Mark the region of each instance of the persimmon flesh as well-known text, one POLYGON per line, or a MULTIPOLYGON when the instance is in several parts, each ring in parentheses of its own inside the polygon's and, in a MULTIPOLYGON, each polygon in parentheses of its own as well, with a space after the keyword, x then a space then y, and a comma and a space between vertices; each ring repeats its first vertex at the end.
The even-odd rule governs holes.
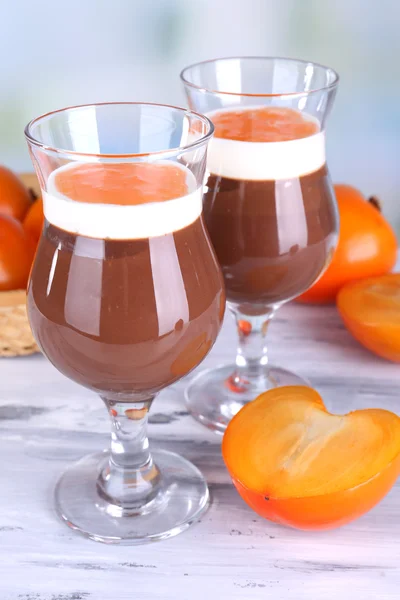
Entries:
POLYGON ((289 386, 274 389, 264 393, 243 408, 230 422, 224 436, 222 449, 224 460, 239 494, 258 514, 272 521, 301 529, 328 529, 343 525, 357 518, 377 504, 391 488, 400 473, 400 418, 393 413, 378 409, 359 410, 345 415, 335 415, 328 413, 318 393, 311 388, 300 386, 289 386))
POLYGON ((339 293, 337 300, 337 306, 340 314, 347 328, 362 345, 379 356, 394 362, 400 362, 400 274, 396 273, 378 277, 370 278, 346 285, 339 293))

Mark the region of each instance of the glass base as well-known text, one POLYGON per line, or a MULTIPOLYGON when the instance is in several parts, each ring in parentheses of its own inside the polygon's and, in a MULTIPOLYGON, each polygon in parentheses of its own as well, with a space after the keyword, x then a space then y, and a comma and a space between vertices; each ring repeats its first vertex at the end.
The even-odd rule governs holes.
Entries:
POLYGON ((108 460, 110 454, 106 451, 87 456, 70 466, 61 477, 57 484, 55 492, 56 509, 62 520, 70 527, 86 537, 103 543, 132 545, 145 543, 168 538, 177 535, 199 519, 209 506, 209 491, 205 480, 200 471, 191 463, 177 454, 165 451, 156 451, 152 453, 153 459, 161 473, 160 489, 156 496, 148 503, 138 509, 128 511, 105 500, 98 494, 96 485, 99 474, 108 460))
POLYGON ((247 403, 253 400, 260 394, 272 388, 291 385, 311 385, 308 381, 289 371, 276 366, 269 366, 268 377, 262 377, 257 381, 240 387, 232 383, 232 375, 236 369, 236 365, 232 364, 203 371, 193 379, 185 391, 185 397, 188 410, 194 418, 212 430, 218 432, 223 433, 232 417, 247 403))

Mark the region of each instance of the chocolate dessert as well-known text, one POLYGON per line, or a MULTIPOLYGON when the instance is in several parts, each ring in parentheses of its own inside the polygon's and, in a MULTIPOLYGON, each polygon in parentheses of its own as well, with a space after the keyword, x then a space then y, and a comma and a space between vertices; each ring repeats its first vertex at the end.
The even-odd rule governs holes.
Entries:
POLYGON ((336 241, 335 228, 336 216, 328 174, 325 166, 312 173, 294 179, 279 181, 255 181, 237 180, 209 175, 204 202, 204 214, 207 226, 223 272, 228 300, 237 303, 278 304, 298 295, 312 285, 329 261, 336 241))
POLYGON ((325 144, 324 135, 313 122, 299 115, 308 128, 303 138, 285 139, 277 127, 275 135, 279 141, 257 141, 271 135, 271 129, 257 129, 259 121, 255 119, 249 142, 240 120, 248 111, 235 111, 235 120, 225 119, 231 128, 221 132, 220 116, 230 115, 230 111, 220 111, 209 115, 216 125, 216 136, 210 143, 207 167, 209 172, 204 199, 204 214, 206 223, 223 272, 228 300, 242 307, 247 304, 264 306, 277 305, 300 294, 313 284, 328 264, 336 243, 337 213, 325 160, 325 144), (234 139, 217 137, 222 135, 235 135, 234 139), (310 122, 316 128, 310 132, 310 122), (236 131, 232 134, 232 121, 236 131))
POLYGON ((124 394, 153 394, 180 378, 198 365, 212 347, 221 326, 225 302, 222 279, 201 214, 201 189, 185 197, 163 202, 128 206, 73 202, 54 191, 44 195, 46 221, 33 269, 28 295, 29 318, 37 340, 51 362, 69 378, 94 390, 124 394), (128 230, 135 232, 131 240, 125 237, 128 230), (63 222, 69 226, 64 229, 60 226, 63 222))

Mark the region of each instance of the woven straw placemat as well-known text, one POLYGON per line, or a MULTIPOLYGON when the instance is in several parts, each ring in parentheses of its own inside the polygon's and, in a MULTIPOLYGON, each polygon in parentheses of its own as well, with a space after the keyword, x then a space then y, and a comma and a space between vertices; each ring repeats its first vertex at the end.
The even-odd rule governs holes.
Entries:
POLYGON ((28 355, 39 351, 33 337, 27 317, 26 304, 26 294, 25 290, 18 290, 14 291, 6 291, 0 292, 0 357, 7 357, 28 355))

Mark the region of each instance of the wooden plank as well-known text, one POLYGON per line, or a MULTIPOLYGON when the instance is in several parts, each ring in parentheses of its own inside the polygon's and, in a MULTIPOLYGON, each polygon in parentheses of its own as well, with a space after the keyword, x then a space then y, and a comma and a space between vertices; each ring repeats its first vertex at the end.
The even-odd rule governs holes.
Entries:
MULTIPOLYGON (((82 539, 57 520, 52 504, 52 490, 57 477, 69 462, 107 445, 108 420, 101 402, 95 395, 62 377, 41 355, 31 357, 0 360, 1 401, 0 408, 0 447, 2 458, 0 509, 0 599, 5 600, 50 600, 201 599, 255 599, 268 597, 301 600, 397 598, 400 579, 400 485, 396 486, 377 508, 354 523, 333 532, 306 533, 280 527, 262 520, 245 505, 234 490, 221 458, 219 436, 208 431, 187 415, 183 401, 183 381, 161 394, 153 406, 150 428, 151 444, 178 451, 194 461, 207 476, 213 498, 212 507, 199 524, 173 539, 141 547, 111 547, 82 539)), ((398 366, 380 360, 360 347, 345 330, 334 308, 305 307, 292 304, 282 308, 270 329, 270 353, 273 360, 310 378, 324 396, 330 409, 338 413, 371 405, 399 411, 400 373, 398 366)), ((201 368, 233 359, 235 333, 229 315, 216 346, 201 368)))

